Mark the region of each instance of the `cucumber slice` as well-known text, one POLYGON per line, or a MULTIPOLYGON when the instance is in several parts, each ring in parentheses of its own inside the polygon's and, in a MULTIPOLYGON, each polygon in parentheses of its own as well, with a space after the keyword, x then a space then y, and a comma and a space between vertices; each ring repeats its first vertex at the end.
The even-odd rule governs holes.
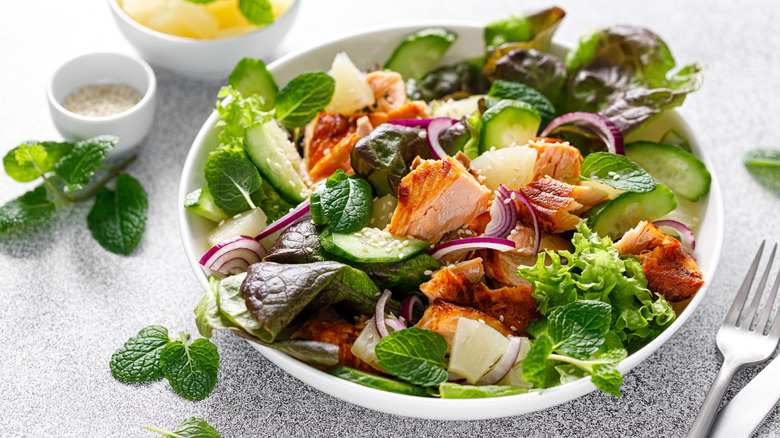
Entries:
POLYGON ((299 176, 283 149, 279 146, 274 138, 262 124, 256 124, 245 130, 244 146, 247 153, 265 180, 273 186, 282 198, 289 202, 297 204, 309 197, 310 192, 299 176))
POLYGON ((218 223, 228 218, 228 215, 216 205, 208 187, 203 187, 188 194, 185 198, 184 207, 214 222, 218 223))
POLYGON ((243 58, 236 66, 229 76, 229 82, 230 86, 245 96, 258 95, 263 98, 263 103, 262 110, 268 111, 272 109, 275 98, 278 91, 278 87, 273 77, 266 67, 263 61, 258 59, 243 58))
POLYGON ((342 365, 337 365, 325 370, 325 372, 334 376, 365 386, 372 388, 401 394, 424 397, 429 396, 428 391, 421 387, 398 381, 379 376, 362 371, 342 365))
POLYGON ((365 228, 359 232, 348 234, 335 233, 328 227, 320 235, 320 241, 324 249, 333 254, 355 262, 394 262, 404 260, 424 250, 430 246, 430 242, 403 236, 396 236, 384 231, 374 228, 365 228))
POLYGON ((703 162, 688 152, 677 146, 667 144, 641 141, 625 145, 625 153, 627 157, 638 164, 659 182, 664 184, 683 197, 694 202, 698 200, 709 192, 711 181, 711 176, 703 162))
POLYGON ((398 204, 398 199, 392 194, 388 194, 384 196, 375 198, 373 201, 373 212, 370 224, 375 228, 382 229, 386 228, 390 223, 395 210, 398 204))
POLYGON ((482 116, 482 123, 480 149, 480 153, 484 153, 494 147, 499 149, 515 145, 524 145, 537 134, 541 121, 541 117, 538 111, 532 106, 524 102, 511 100, 502 100, 485 111, 482 116))
POLYGON ((627 231, 635 226, 640 222, 644 220, 654 221, 675 209, 677 204, 674 194, 670 189, 658 183, 653 191, 642 193, 626 192, 609 201, 605 201, 588 211, 587 215, 589 228, 601 236, 608 236, 616 242, 627 231))
POLYGON ((385 65, 385 68, 398 72, 406 79, 420 80, 426 74, 433 69, 453 42, 457 39, 457 34, 444 28, 435 27, 421 30, 405 37, 393 53, 385 65))

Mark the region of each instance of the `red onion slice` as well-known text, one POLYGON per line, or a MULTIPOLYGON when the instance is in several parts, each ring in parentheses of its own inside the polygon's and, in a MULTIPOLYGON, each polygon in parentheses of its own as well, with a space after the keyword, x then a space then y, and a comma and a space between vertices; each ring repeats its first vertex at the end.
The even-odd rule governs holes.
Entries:
POLYGON ((198 262, 205 267, 226 275, 234 274, 245 271, 249 265, 259 262, 268 253, 265 249, 259 242, 252 238, 247 236, 236 236, 220 243, 211 248, 198 262))
POLYGON ((258 241, 276 232, 284 229, 288 227, 293 223, 305 215, 310 212, 310 200, 307 199, 285 215, 271 224, 254 238, 258 241))
POLYGON ((376 304, 375 311, 375 316, 374 320, 376 329, 380 337, 383 338, 389 335, 389 331, 387 329, 385 319, 385 312, 384 310, 387 302, 392 294, 390 290, 386 289, 380 296, 376 304))
MULTIPOLYGON (((529 212, 532 218, 535 234, 535 239, 533 253, 532 255, 535 256, 538 254, 540 248, 541 238, 541 231, 537 215, 530 202, 521 192, 516 190, 508 191, 506 192, 510 193, 507 196, 514 200, 519 200, 525 205, 529 212)), ((501 190, 502 186, 498 188, 501 190)))
POLYGON ((386 318, 385 320, 385 324, 394 332, 402 330, 407 328, 405 324, 401 321, 396 319, 390 318, 386 318))
POLYGON ((484 235, 487 237, 506 238, 517 225, 517 209, 513 202, 508 201, 510 194, 504 186, 499 184, 499 188, 495 194, 495 198, 490 210, 490 215, 491 219, 485 228, 484 235))
POLYGON ((674 229, 678 234, 684 250, 689 253, 693 252, 695 248, 695 239, 693 233, 687 226, 680 222, 673 220, 661 220, 653 222, 654 226, 660 227, 665 226, 674 229))
POLYGON ((519 337, 513 337, 509 339, 506 351, 499 361, 495 364, 493 368, 484 375, 477 383, 477 385, 494 385, 500 381, 510 372, 516 361, 521 349, 523 338, 519 337))
POLYGON ((407 323, 411 323, 413 319, 414 313, 414 308, 416 307, 423 311, 425 310, 425 306, 419 296, 415 295, 411 295, 403 300, 401 308, 401 316, 407 323))
POLYGON ((441 146, 439 142, 439 136, 457 122, 457 120, 449 118, 438 118, 431 120, 427 128, 427 141, 430 150, 435 159, 439 160, 448 155, 441 146))
POLYGON ((615 124, 607 118, 599 114, 586 112, 572 112, 558 117, 550 122, 540 135, 542 137, 546 137, 555 129, 563 125, 570 124, 574 124, 579 127, 586 129, 601 138, 606 144, 610 153, 624 155, 624 142, 622 134, 615 124))
POLYGON ((445 255, 455 251, 487 248, 502 251, 507 251, 515 248, 515 243, 507 239, 487 237, 477 237, 473 238, 465 238, 447 242, 436 246, 430 256, 438 260, 445 255))

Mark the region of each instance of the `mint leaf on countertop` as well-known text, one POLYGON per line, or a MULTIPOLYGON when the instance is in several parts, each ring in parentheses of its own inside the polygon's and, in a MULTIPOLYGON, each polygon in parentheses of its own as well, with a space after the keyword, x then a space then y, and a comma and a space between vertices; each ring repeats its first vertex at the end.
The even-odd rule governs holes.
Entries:
POLYGON ((349 177, 343 170, 339 169, 326 179, 324 184, 317 185, 311 196, 311 207, 312 219, 316 225, 328 224, 333 232, 343 234, 356 232, 369 225, 373 211, 373 200, 371 186, 367 181, 358 177, 349 177))
POLYGON ((182 332, 179 340, 168 342, 160 354, 160 364, 163 374, 169 382, 171 386, 179 395, 190 400, 200 400, 209 395, 216 383, 219 364, 219 355, 216 346, 205 338, 199 338, 189 345, 186 335, 182 332))
POLYGON ((100 165, 102 161, 114 147, 119 138, 112 136, 99 136, 78 142, 72 150, 57 163, 55 170, 56 174, 66 183, 65 190, 69 194, 81 189, 88 184, 91 177, 100 165))
POLYGON ((116 184, 114 192, 102 186, 97 190, 95 202, 87 218, 87 224, 93 236, 105 249, 118 254, 126 255, 130 254, 140 241, 145 228, 148 205, 147 193, 136 179, 127 174, 119 174, 116 179, 116 184))
POLYGON ((184 421, 173 431, 168 431, 151 426, 144 427, 149 430, 163 435, 168 438, 221 438, 221 437, 218 431, 204 420, 200 418, 193 417, 184 421))
POLYGON ((262 188, 263 181, 256 167, 243 152, 228 150, 219 150, 208 157, 205 167, 205 177, 210 191, 217 206, 230 216, 255 208, 252 195, 262 188))
POLYGON ((420 328, 413 327, 395 332, 381 339, 374 349, 379 363, 388 373, 415 385, 426 386, 435 386, 447 380, 448 376, 445 357, 447 348, 446 340, 438 333, 420 328))
POLYGON ((239 0, 239 9, 241 12, 249 22, 255 25, 260 26, 272 23, 275 19, 271 4, 268 0, 239 0))
POLYGON ((3 157, 3 165, 6 172, 10 177, 19 182, 27 182, 35 180, 44 174, 53 171, 58 161, 64 156, 70 153, 75 146, 73 143, 61 142, 27 142, 12 149, 3 157))
POLYGON ((621 155, 604 152, 596 152, 586 156, 581 165, 581 174, 584 179, 599 182, 610 186, 619 190, 641 193, 649 192, 655 189, 656 184, 654 180, 643 168, 625 156, 621 155))
POLYGON ((146 382, 162 378, 163 374, 160 364, 160 353, 165 345, 170 342, 167 329, 156 325, 151 325, 141 330, 136 336, 132 337, 112 355, 109 366, 114 377, 124 382, 146 382))
POLYGON ((43 221, 51 216, 55 210, 55 204, 48 199, 46 188, 42 185, 1 206, 0 207, 0 233, 16 226, 28 225, 43 221))
POLYGON ((305 125, 315 117, 317 113, 325 108, 332 98, 335 88, 335 80, 325 73, 321 72, 299 74, 280 90, 274 103, 275 118, 289 128, 301 127, 305 125))
POLYGON ((747 152, 743 157, 743 162, 750 174, 761 184, 780 195, 780 149, 754 149, 747 152))

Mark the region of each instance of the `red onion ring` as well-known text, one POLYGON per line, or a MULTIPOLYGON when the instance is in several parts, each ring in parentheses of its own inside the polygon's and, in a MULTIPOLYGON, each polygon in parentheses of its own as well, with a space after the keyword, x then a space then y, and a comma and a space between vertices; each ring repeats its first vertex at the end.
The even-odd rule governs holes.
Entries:
POLYGON ((407 323, 411 323, 414 315, 414 308, 417 307, 424 311, 425 307, 422 301, 419 296, 415 295, 411 295, 403 300, 401 308, 401 316, 407 323))
POLYGON ((380 337, 383 338, 389 335, 385 321, 385 314, 384 310, 387 302, 392 294, 390 290, 386 289, 380 296, 376 304, 375 311, 375 316, 374 320, 376 329, 380 337))
POLYGON ((586 129, 601 138, 606 144, 610 153, 624 155, 624 142, 622 134, 615 124, 607 118, 599 114, 586 112, 572 112, 558 117, 551 121, 545 128, 540 135, 540 137, 546 137, 555 129, 563 125, 570 124, 574 124, 579 127, 586 129))
POLYGON ((477 385, 494 385, 500 381, 510 372, 516 361, 521 349, 523 337, 512 337, 509 340, 505 353, 494 366, 491 370, 486 373, 477 383, 477 385))
POLYGON ((678 234, 684 250, 689 253, 693 252, 695 248, 695 239, 692 231, 687 226, 680 222, 673 220, 661 220, 653 222, 653 224, 658 227, 665 226, 674 229, 678 234))
POLYGON ((276 232, 284 229, 288 227, 293 223, 305 215, 310 212, 310 200, 307 199, 276 221, 271 224, 267 227, 254 238, 258 241, 276 232))
POLYGON ((435 159, 439 160, 448 155, 441 146, 439 142, 439 135, 448 129, 458 121, 450 118, 437 118, 432 120, 427 127, 427 141, 430 150, 435 159))
POLYGON ((431 257, 438 259, 449 253, 456 251, 469 249, 480 249, 484 248, 495 249, 501 251, 507 251, 515 248, 515 244, 512 240, 489 237, 475 237, 473 238, 465 238, 447 242, 436 246, 431 253, 431 257))
POLYGON ((506 238, 517 225, 517 209, 513 202, 508 202, 509 197, 509 193, 503 185, 499 185, 499 190, 496 190, 494 202, 489 211, 491 219, 485 228, 484 235, 487 237, 506 238))
POLYGON ((267 253, 266 249, 256 240, 247 236, 235 236, 216 245, 204 254, 199 263, 205 267, 226 275, 234 274, 244 272, 249 265, 259 262, 267 253))

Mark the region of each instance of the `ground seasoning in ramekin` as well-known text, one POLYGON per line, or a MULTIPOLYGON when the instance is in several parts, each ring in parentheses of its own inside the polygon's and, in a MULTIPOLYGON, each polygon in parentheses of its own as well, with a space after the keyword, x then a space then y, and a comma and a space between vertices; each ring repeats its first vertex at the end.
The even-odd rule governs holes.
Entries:
POLYGON ((140 101, 142 96, 132 88, 128 86, 119 84, 103 84, 99 85, 88 85, 78 89, 67 97, 63 103, 63 107, 69 111, 80 115, 92 117, 100 117, 118 114, 128 110, 134 106, 140 101))

